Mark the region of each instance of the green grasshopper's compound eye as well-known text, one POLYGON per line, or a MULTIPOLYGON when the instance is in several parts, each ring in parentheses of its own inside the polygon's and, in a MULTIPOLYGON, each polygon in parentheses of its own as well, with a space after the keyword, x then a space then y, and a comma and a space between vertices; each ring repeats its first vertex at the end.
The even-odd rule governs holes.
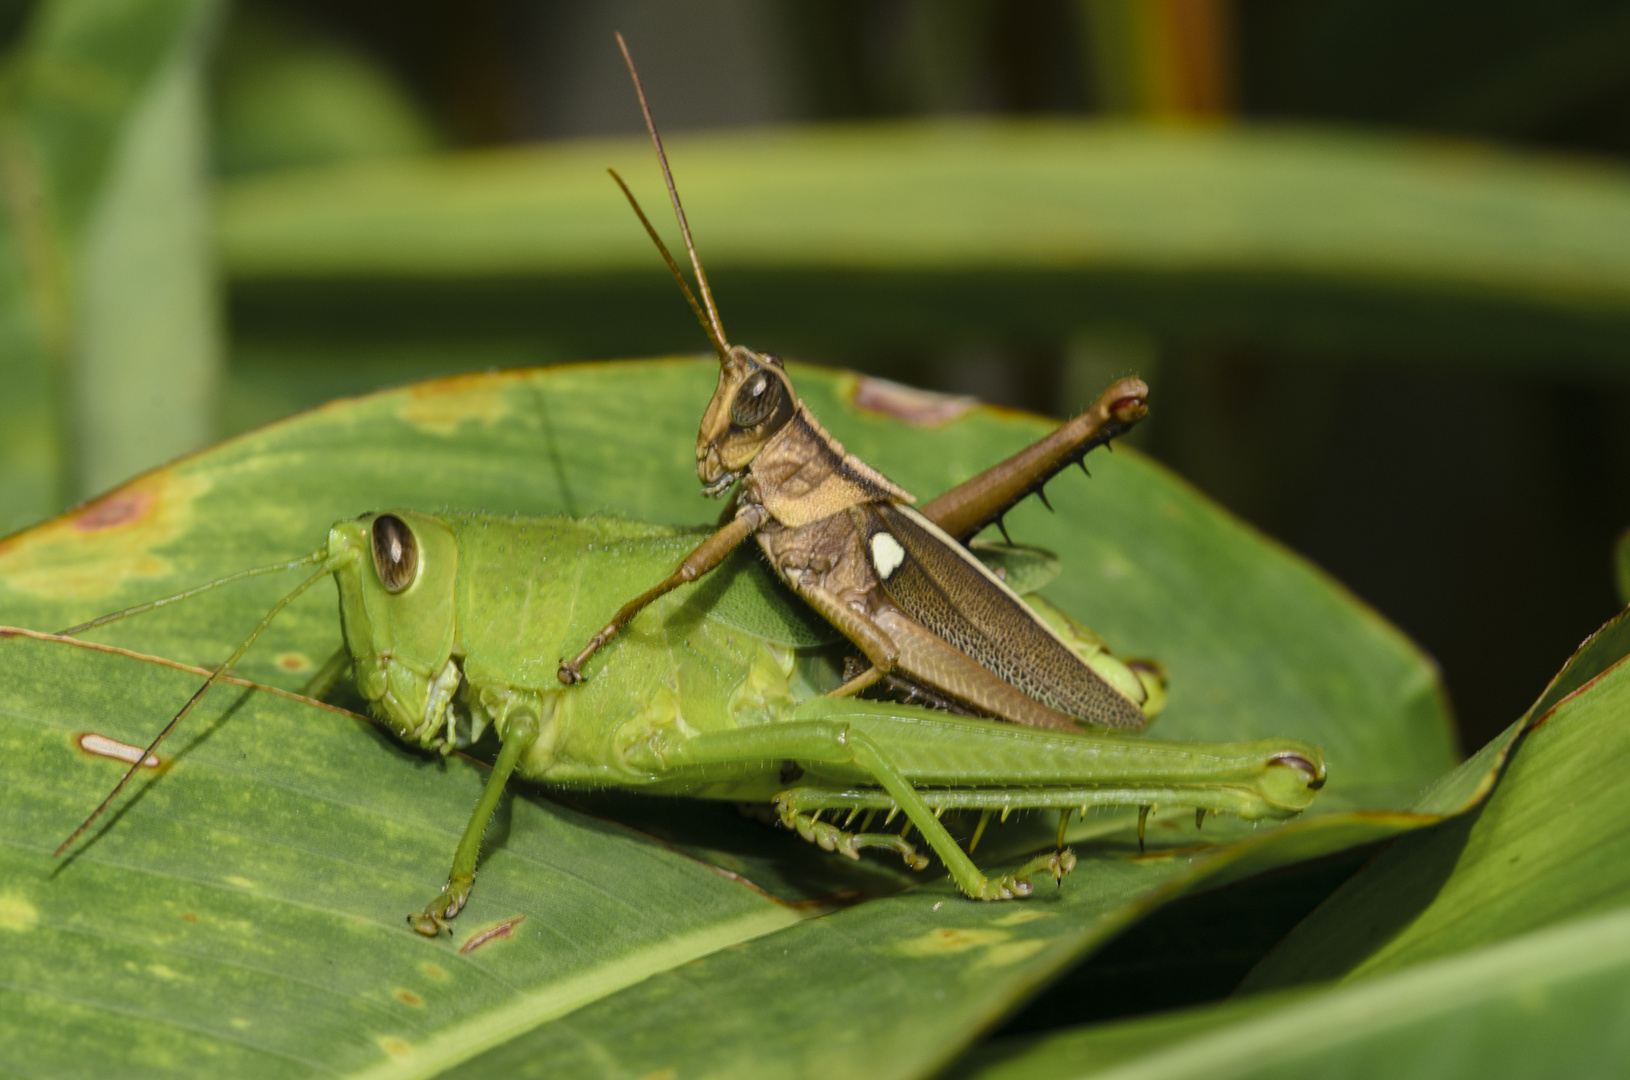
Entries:
POLYGON ((734 424, 742 428, 751 428, 763 422, 772 416, 780 403, 782 392, 781 381, 768 371, 760 370, 745 382, 734 398, 731 407, 731 419, 734 424))
POLYGON ((412 531, 404 521, 395 515, 383 514, 374 520, 372 528, 372 545, 375 564, 379 579, 388 593, 400 593, 411 585, 416 577, 419 563, 417 542, 412 531))

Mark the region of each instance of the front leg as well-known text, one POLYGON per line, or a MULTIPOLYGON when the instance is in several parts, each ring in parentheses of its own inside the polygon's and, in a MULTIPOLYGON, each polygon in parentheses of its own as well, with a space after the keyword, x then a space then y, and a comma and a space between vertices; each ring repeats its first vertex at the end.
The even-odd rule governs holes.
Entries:
POLYGON ((433 937, 444 929, 451 933, 448 921, 457 915, 468 900, 479 859, 480 847, 485 830, 509 777, 513 772, 520 755, 538 736, 538 720, 528 713, 515 713, 508 722, 501 750, 459 842, 447 883, 438 895, 422 912, 407 917, 418 933, 433 937))
POLYGON ((854 696, 893 672, 899 656, 899 648, 884 629, 869 617, 848 604, 828 590, 815 585, 805 585, 794 580, 794 590, 828 622, 861 650, 870 664, 866 669, 837 688, 829 692, 829 696, 842 697, 854 696))
POLYGON ((728 524, 716 532, 691 552, 667 579, 624 605, 607 625, 590 639, 586 646, 569 662, 562 661, 556 675, 563 684, 571 685, 581 680, 581 668, 594 653, 619 633, 644 607, 672 590, 695 580, 714 569, 737 547, 756 532, 769 518, 763 507, 749 505, 728 524))

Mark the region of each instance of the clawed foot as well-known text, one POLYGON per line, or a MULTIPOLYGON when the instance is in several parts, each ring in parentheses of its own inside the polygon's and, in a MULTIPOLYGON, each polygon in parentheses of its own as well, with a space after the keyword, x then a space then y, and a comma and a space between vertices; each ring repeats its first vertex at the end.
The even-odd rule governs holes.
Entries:
POLYGON ((448 882, 437 897, 421 912, 407 916, 415 931, 427 937, 434 937, 444 931, 451 935, 452 929, 448 921, 456 916, 466 903, 473 885, 473 878, 461 878, 448 882))
POLYGON ((851 859, 858 859, 860 850, 866 847, 880 847, 896 851, 910 869, 921 870, 927 867, 929 859, 916 851, 915 847, 898 835, 890 833, 848 833, 834 825, 821 821, 814 815, 799 812, 778 799, 777 806, 781 823, 786 827, 797 831, 802 838, 815 844, 828 851, 834 851, 851 859))
POLYGON ((1045 856, 1038 856, 1013 873, 995 878, 985 878, 975 898, 984 901, 1004 900, 1030 896, 1034 888, 1028 879, 1034 874, 1044 871, 1051 874, 1057 882, 1074 869, 1077 859, 1071 849, 1064 849, 1045 856))

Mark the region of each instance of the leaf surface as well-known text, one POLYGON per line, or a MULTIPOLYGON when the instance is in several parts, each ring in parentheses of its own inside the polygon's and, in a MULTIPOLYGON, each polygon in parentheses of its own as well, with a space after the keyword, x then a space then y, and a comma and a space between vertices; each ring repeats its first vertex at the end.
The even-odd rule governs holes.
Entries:
MULTIPOLYGON (((1086 950, 1167 898, 1430 823, 1479 799, 1499 758, 1495 747, 1420 795, 1453 761, 1452 737, 1433 668, 1402 636, 1317 571, 1242 526, 1138 453, 1094 454, 1092 478, 1060 478, 1050 492, 1056 515, 1028 502, 1008 518, 1015 538, 1057 551, 1062 573, 1043 592, 1127 655, 1157 655, 1173 673, 1170 703, 1151 733, 1180 740, 1296 736, 1327 748, 1331 780, 1309 814, 1277 829, 1161 811, 1150 820, 1150 854, 1138 857, 1134 813, 1089 817, 1070 826, 1082 864, 1061 888, 1027 903, 972 905, 930 876, 910 879, 881 860, 851 864, 712 804, 519 793, 505 805, 475 894, 452 939, 421 940, 401 920, 439 887, 482 774, 474 763, 422 759, 354 719, 278 697, 222 688, 166 749, 170 764, 134 791, 67 864, 49 854, 112 781, 119 766, 74 748, 81 731, 144 744, 198 678, 139 661, 21 637, 1 639, 2 887, 0 1047, 42 1031, 39 1060, 128 1062, 128 1076, 186 1067, 246 1075, 433 1075, 461 1061, 467 1076, 563 1064, 592 1076, 716 1064, 723 1073, 923 1076, 1086 950), (858 892, 876 899, 834 911, 820 902, 858 892), (508 936, 458 950, 519 915, 508 936)), ((0 622, 50 630, 222 575, 314 550, 333 521, 388 507, 583 514, 602 510, 666 524, 707 523, 718 508, 697 494, 691 441, 716 375, 710 362, 654 361, 467 376, 334 403, 146 475, 85 507, 0 543, 0 622)), ((932 427, 855 407, 859 377, 795 366, 792 376, 815 413, 852 450, 924 497, 959 482, 1047 431, 1047 421, 979 407, 932 427)), ((296 578, 258 577, 88 634, 98 640, 188 663, 215 664, 296 578)), ((291 606, 238 668, 246 677, 295 688, 339 645, 333 599, 323 586, 291 606)), ((1052 844, 1053 820, 1015 820, 989 832, 979 857, 997 861, 1052 844)))
POLYGON ((956 1075, 991 1080, 1022 1075, 1180 1077, 1273 1077, 1325 1073, 1341 1076, 1619 1075, 1630 1061, 1622 1017, 1630 996, 1630 909, 1623 902, 1630 879, 1622 831, 1600 826, 1630 813, 1630 788, 1622 776, 1630 698, 1630 619, 1622 614, 1587 641, 1530 712, 1502 740, 1522 739, 1492 795, 1472 814, 1400 838, 1346 883, 1259 965, 1234 999, 1219 1005, 983 1047, 956 1075))

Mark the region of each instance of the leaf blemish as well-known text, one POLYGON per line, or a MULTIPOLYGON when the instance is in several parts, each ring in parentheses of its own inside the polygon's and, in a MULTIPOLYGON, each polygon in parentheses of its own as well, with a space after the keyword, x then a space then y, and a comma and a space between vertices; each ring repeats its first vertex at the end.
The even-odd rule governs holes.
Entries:
POLYGON ((490 426, 505 418, 510 413, 510 404, 504 392, 505 386, 488 374, 457 376, 418 385, 409 390, 408 399, 397 412, 398 419, 433 434, 448 436, 454 435, 462 424, 469 422, 490 426))
POLYGON ((1002 967, 1011 965, 1027 959, 1046 948, 1048 942, 1044 939, 1032 939, 1005 943, 993 946, 977 959, 975 967, 1002 967))
POLYGON ((400 1037, 381 1037, 377 1040, 382 1050, 391 1057, 398 1060, 405 1060, 411 1058, 413 1053, 411 1045, 400 1037))
POLYGON ((860 409, 889 416, 917 426, 931 427, 946 423, 966 413, 977 404, 977 398, 940 394, 873 377, 862 377, 855 384, 850 398, 851 404, 860 409))
POLYGON ((1003 926, 1014 926, 1035 920, 1048 917, 1051 913, 1032 909, 1021 909, 994 921, 994 925, 1003 926))
POLYGON ((923 958, 960 952, 979 947, 993 945, 1006 940, 1011 936, 1009 932, 1002 930, 959 928, 944 928, 930 931, 923 935, 896 943, 893 949, 898 955, 914 958, 923 958))
POLYGON ((478 932, 471 937, 459 950, 460 955, 467 955, 495 940, 512 938, 514 927, 524 920, 525 915, 520 915, 478 932))
POLYGON ((424 999, 416 993, 410 990, 403 988, 398 988, 392 993, 398 1000, 410 1006, 419 1007, 423 1007, 424 1003, 424 999))
POLYGON ((210 486, 208 479, 161 470, 138 479, 84 507, 0 542, 0 572, 10 589, 39 597, 86 602, 115 594, 131 580, 160 577, 172 571, 172 562, 154 552, 187 532, 193 520, 195 503, 210 486))
POLYGON ((117 492, 95 502, 72 518, 74 528, 81 532, 93 532, 115 528, 135 522, 145 515, 154 500, 150 491, 133 491, 117 492))
POLYGON ((436 964, 430 963, 420 964, 420 970, 428 977, 438 980, 442 980, 446 978, 446 972, 436 964))
MULTIPOLYGON (((84 733, 77 738, 76 742, 80 749, 92 755, 115 759, 132 765, 143 758, 144 748, 123 743, 95 733, 84 733)), ((149 754, 142 765, 147 768, 158 768, 162 761, 155 755, 149 754)))
POLYGON ((23 932, 31 929, 38 924, 39 917, 38 909, 29 901, 19 894, 12 892, 0 893, 0 930, 15 932, 23 932))
POLYGON ((293 673, 303 672, 312 668, 312 661, 305 654, 297 652, 288 652, 277 655, 275 662, 280 669, 293 673))

